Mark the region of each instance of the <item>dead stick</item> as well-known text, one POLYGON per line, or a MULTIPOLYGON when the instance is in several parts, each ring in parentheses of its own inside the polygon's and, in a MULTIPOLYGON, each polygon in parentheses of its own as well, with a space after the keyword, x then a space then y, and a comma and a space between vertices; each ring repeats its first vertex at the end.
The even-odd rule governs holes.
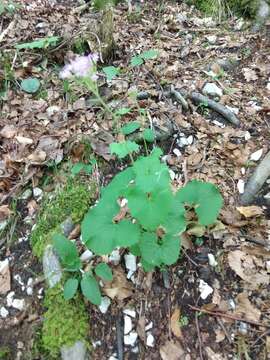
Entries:
POLYGON ((245 322, 253 325, 268 328, 270 328, 270 324, 264 324, 254 321, 243 318, 230 314, 219 312, 212 311, 200 308, 190 305, 188 305, 192 310, 197 311, 211 315, 216 317, 220 317, 227 318, 232 320, 245 322))

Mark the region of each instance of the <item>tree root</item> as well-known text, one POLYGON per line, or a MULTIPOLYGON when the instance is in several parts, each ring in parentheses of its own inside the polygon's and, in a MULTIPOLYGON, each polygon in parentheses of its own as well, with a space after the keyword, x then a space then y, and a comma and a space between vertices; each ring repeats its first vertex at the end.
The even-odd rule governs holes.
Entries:
POLYGON ((250 204, 253 200, 255 196, 259 191, 262 187, 265 182, 270 175, 270 151, 269 151, 264 158, 260 163, 255 170, 255 171, 248 181, 245 187, 244 193, 241 197, 241 203, 244 205, 250 204))

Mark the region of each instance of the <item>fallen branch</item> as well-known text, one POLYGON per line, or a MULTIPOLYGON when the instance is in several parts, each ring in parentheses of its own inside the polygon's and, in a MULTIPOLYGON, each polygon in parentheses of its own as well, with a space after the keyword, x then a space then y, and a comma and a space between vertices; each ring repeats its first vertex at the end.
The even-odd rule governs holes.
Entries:
POLYGON ((232 314, 224 313, 216 311, 212 311, 189 305, 190 308, 195 311, 208 314, 212 316, 225 318, 237 321, 244 322, 257 326, 268 328, 270 328, 270 324, 264 324, 259 322, 246 319, 239 316, 236 316, 232 314))
POLYGON ((222 115, 225 119, 231 123, 236 126, 240 126, 240 122, 239 120, 232 111, 221 104, 213 100, 212 100, 205 96, 201 94, 196 92, 191 92, 193 93, 188 94, 188 96, 191 100, 193 102, 197 105, 201 105, 202 104, 215 111, 222 115))
POLYGON ((179 92, 173 89, 173 88, 172 86, 170 93, 171 96, 175 98, 176 101, 182 105, 185 110, 188 110, 189 108, 189 106, 186 100, 183 95, 179 92))
POLYGON ((255 170, 253 174, 248 181, 245 187, 244 193, 241 197, 241 203, 244 205, 251 203, 256 194, 257 194, 262 187, 265 182, 270 175, 270 151, 269 151, 260 163, 255 170))

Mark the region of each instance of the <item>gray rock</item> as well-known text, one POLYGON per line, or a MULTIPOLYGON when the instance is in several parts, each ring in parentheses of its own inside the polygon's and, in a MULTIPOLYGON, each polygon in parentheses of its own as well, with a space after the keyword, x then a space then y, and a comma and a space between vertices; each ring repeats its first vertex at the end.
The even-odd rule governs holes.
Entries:
POLYGON ((19 200, 23 200, 26 201, 30 199, 32 195, 32 191, 31 189, 27 189, 20 195, 19 200))
POLYGON ((66 219, 60 226, 62 231, 67 238, 75 227, 75 225, 70 217, 66 219))
POLYGON ((44 275, 48 283, 50 288, 54 287, 57 283, 61 280, 62 274, 61 266, 58 258, 56 254, 54 253, 52 245, 48 245, 45 250, 44 252, 43 259, 43 269, 44 275))
POLYGON ((77 341, 74 345, 70 347, 64 346, 61 349, 61 356, 62 360, 88 360, 90 359, 87 353, 86 344, 81 341, 77 341))
POLYGON ((207 96, 217 97, 221 97, 223 93, 221 89, 214 83, 206 83, 206 84, 203 89, 203 94, 207 96))

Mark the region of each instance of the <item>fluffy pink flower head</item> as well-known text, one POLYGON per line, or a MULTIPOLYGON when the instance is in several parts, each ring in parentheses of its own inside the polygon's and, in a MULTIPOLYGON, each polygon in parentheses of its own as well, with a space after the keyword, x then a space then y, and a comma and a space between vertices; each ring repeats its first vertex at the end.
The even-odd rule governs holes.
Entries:
POLYGON ((70 64, 65 65, 61 71, 60 70, 59 76, 61 79, 65 79, 70 78, 73 76, 82 77, 88 77, 90 76, 93 81, 97 81, 96 68, 96 63, 98 60, 98 54, 92 53, 94 54, 90 54, 87 56, 78 56, 73 60, 71 60, 70 64))

